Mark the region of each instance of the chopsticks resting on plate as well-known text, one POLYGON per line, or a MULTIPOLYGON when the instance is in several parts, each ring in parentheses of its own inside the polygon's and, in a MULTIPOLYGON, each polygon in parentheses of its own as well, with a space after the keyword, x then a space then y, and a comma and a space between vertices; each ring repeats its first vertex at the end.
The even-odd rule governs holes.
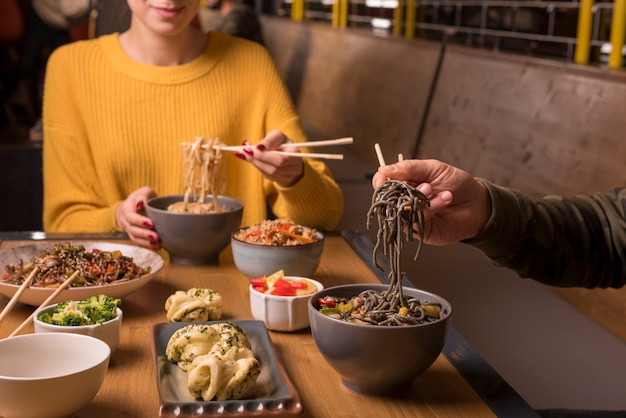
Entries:
POLYGON ((39 308, 44 307, 48 305, 55 298, 66 288, 70 285, 79 274, 79 270, 77 270, 58 287, 37 309, 12 332, 8 337, 12 337, 19 333, 33 318, 36 312, 39 308))
POLYGON ((17 302, 19 298, 26 288, 30 287, 30 284, 38 272, 38 267, 35 267, 13 296, 0 314, 0 323, 5 318, 17 302))
MULTIPOLYGON (((282 144, 280 148, 291 147, 316 147, 351 144, 353 143, 353 138, 350 137, 336 139, 316 141, 311 141, 295 143, 290 142, 282 144)), ((312 153, 305 153, 281 151, 277 151, 286 156, 301 157, 308 157, 324 159, 343 159, 343 154, 312 153)), ((218 145, 214 147, 224 151, 241 152, 246 146, 220 146, 218 145)))

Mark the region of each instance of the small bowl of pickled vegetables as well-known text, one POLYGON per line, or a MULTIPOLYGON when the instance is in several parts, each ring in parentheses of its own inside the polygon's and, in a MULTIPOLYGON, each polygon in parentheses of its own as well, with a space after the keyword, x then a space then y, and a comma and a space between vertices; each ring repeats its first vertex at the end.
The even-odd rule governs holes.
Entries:
POLYGON ((295 331, 308 328, 310 323, 307 304, 311 295, 322 290, 324 286, 318 281, 303 277, 285 275, 282 269, 270 275, 251 279, 249 288, 250 298, 250 306, 253 317, 264 322, 269 330, 278 331, 295 331))
POLYGON ((321 259, 324 243, 324 237, 322 233, 313 228, 300 225, 285 219, 276 219, 274 220, 266 220, 258 224, 237 229, 232 233, 231 242, 234 262, 238 269, 250 279, 266 276, 281 270, 288 276, 311 277, 318 267, 321 259))
POLYGON ((108 344, 112 353, 118 348, 123 314, 120 308, 121 300, 104 295, 96 295, 83 300, 68 300, 41 308, 35 312, 33 321, 35 333, 58 332, 87 335, 101 340, 108 344))

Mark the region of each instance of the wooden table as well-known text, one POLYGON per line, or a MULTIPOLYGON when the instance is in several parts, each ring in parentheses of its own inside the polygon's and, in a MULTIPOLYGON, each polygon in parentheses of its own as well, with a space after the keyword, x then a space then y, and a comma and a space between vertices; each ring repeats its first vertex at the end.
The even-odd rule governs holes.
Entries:
MULTIPOLYGON (((317 348, 309 330, 292 333, 269 332, 278 356, 299 393, 303 406, 303 417, 410 417, 427 416, 438 417, 539 416, 471 349, 453 327, 443 352, 427 371, 417 378, 407 393, 389 397, 368 397, 352 393, 343 387, 338 376, 323 359, 317 348)), ((149 284, 123 299, 124 316, 120 347, 112 356, 108 373, 101 389, 94 399, 77 417, 159 417, 159 400, 156 376, 151 346, 153 324, 166 322, 164 302, 173 291, 195 287, 215 288, 223 297, 223 320, 253 319, 249 308, 248 279, 236 269, 227 253, 218 266, 191 266, 169 263, 149 284)), ((386 281, 386 273, 378 272, 371 264, 372 242, 363 234, 355 231, 327 236, 322 261, 313 277, 328 287, 341 284, 386 281)), ((18 303, 0 326, 0 337, 4 338, 32 312, 33 307, 18 303)), ((27 243, 29 237, 21 233, 0 233, 0 249, 27 243)), ((110 236, 59 236, 47 235, 46 239, 109 240, 110 236)), ((0 309, 8 303, 8 298, 0 295, 0 309)), ((28 326, 21 333, 32 333, 32 326, 28 326)))

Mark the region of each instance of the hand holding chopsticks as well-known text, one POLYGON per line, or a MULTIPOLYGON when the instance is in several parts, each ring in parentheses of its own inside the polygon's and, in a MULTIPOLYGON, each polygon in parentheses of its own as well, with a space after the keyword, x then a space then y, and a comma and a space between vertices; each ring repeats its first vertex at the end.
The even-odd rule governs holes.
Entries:
MULTIPOLYGON (((280 148, 293 147, 316 147, 351 144, 353 143, 353 137, 347 137, 332 140, 312 141, 293 143, 290 142, 281 144, 280 148)), ((340 160, 343 159, 343 154, 308 153, 277 151, 286 156, 299 157, 303 158, 308 157, 324 159, 336 159, 340 160)), ((224 151, 241 152, 246 146, 224 146, 216 145, 214 148, 224 151)))
MULTIPOLYGON (((39 308, 47 306, 53 300, 66 288, 70 285, 79 274, 79 270, 77 270, 58 287, 39 307, 39 308)), ((33 313, 16 328, 8 337, 12 337, 19 333, 33 318, 37 309, 33 313)))

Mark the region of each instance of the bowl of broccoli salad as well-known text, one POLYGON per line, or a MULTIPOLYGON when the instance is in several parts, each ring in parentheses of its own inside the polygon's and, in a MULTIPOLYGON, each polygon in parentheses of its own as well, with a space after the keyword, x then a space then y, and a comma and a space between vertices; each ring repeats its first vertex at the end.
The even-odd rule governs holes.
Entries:
POLYGON ((107 343, 113 352, 118 348, 122 318, 121 299, 102 295, 96 295, 83 300, 68 300, 41 308, 36 311, 34 317, 34 329, 36 333, 49 332, 61 332, 88 335, 99 339, 107 343))

